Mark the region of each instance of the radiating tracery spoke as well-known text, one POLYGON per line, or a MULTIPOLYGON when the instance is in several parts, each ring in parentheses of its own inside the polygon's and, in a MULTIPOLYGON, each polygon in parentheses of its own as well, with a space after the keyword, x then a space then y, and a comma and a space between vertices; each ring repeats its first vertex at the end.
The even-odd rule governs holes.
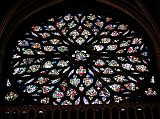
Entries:
MULTIPOLYGON (((39 102, 44 104, 65 105, 94 104, 107 104, 111 101, 118 102, 131 97, 129 95, 140 89, 138 82, 145 80, 144 74, 149 72, 148 66, 150 60, 148 57, 147 47, 142 43, 142 37, 136 35, 134 30, 130 29, 128 25, 115 21, 111 18, 103 16, 91 14, 85 16, 82 14, 73 15, 68 13, 67 15, 58 17, 56 16, 47 20, 44 24, 33 26, 31 32, 25 33, 25 39, 18 41, 16 47, 12 50, 14 51, 12 65, 13 69, 12 73, 13 77, 18 77, 17 82, 23 89, 23 93, 31 94, 30 95, 37 104, 39 102)), ((11 97, 7 96, 6 99, 10 101, 11 97)))

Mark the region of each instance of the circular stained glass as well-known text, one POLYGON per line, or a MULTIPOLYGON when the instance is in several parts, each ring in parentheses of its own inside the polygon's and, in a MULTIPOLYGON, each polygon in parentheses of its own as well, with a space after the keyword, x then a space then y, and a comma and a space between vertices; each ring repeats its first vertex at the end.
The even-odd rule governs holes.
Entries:
POLYGON ((41 24, 38 24, 31 27, 31 31, 25 33, 25 38, 17 41, 16 46, 13 51, 13 58, 12 64, 13 68, 12 73, 12 77, 16 79, 16 82, 24 94, 26 94, 33 99, 34 102, 45 104, 62 105, 96 104, 107 104, 110 102, 118 102, 130 98, 130 95, 141 89, 139 82, 146 81, 145 76, 149 71, 148 67, 149 61, 147 49, 142 40, 142 36, 139 35, 126 24, 109 17, 101 15, 91 14, 86 15, 80 14, 67 14, 63 16, 55 16, 45 21, 41 24))

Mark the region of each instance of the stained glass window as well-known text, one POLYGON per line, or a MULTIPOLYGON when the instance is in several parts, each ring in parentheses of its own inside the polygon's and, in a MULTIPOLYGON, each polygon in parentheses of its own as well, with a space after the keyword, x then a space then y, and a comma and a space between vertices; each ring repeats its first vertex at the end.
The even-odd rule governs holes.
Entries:
POLYGON ((108 16, 93 14, 85 14, 79 13, 77 14, 67 14, 63 16, 55 16, 48 19, 42 23, 33 25, 30 30, 24 34, 24 38, 18 39, 17 38, 16 45, 13 49, 13 54, 11 64, 11 73, 6 81, 6 86, 11 88, 5 96, 5 100, 10 102, 17 100, 22 101, 27 99, 32 102, 38 104, 68 105, 91 104, 108 104, 111 102, 119 102, 127 100, 131 98, 138 97, 142 94, 149 96, 153 96, 157 95, 157 91, 153 88, 145 84, 155 84, 155 79, 150 70, 150 60, 147 47, 143 41, 143 36, 137 33, 135 29, 131 28, 129 24, 124 23, 108 16))

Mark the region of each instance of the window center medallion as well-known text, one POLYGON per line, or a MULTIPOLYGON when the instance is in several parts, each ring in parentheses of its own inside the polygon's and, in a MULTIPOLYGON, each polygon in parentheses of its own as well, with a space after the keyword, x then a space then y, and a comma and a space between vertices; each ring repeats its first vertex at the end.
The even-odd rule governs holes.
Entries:
POLYGON ((83 61, 88 60, 86 59, 90 57, 90 55, 86 52, 88 51, 82 50, 77 50, 73 53, 75 54, 72 54, 72 57, 75 58, 76 61, 83 61))

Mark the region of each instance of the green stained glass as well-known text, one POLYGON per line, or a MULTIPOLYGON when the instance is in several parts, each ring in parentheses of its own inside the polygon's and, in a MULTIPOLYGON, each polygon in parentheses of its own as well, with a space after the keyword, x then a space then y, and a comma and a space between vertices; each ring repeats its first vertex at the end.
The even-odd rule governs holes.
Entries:
POLYGON ((136 92, 144 92, 145 95, 150 96, 158 95, 155 89, 151 87, 147 87, 145 91, 141 91, 143 87, 138 83, 140 82, 144 83, 148 81, 153 84, 156 82, 155 77, 150 72, 150 59, 147 47, 143 42, 143 36, 127 24, 107 16, 94 14, 84 14, 81 13, 77 14, 67 14, 63 16, 54 16, 41 23, 34 24, 20 40, 17 40, 13 52, 11 64, 11 73, 9 78, 7 78, 6 85, 8 87, 14 87, 15 84, 17 89, 22 90, 20 95, 18 93, 19 91, 15 92, 11 89, 10 93, 6 93, 5 100, 9 102, 16 100, 19 96, 23 95, 27 95, 30 100, 37 104, 68 105, 93 104, 107 104, 111 102, 118 102, 126 100, 134 93, 138 97, 140 95, 136 92))

